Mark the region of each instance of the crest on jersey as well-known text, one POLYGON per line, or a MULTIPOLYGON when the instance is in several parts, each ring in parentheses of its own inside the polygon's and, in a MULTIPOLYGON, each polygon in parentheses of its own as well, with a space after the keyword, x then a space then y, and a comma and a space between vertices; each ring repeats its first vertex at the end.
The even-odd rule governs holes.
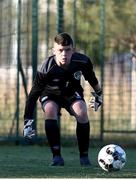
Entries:
POLYGON ((74 78, 78 80, 80 80, 82 75, 82 71, 78 71, 74 73, 74 78))

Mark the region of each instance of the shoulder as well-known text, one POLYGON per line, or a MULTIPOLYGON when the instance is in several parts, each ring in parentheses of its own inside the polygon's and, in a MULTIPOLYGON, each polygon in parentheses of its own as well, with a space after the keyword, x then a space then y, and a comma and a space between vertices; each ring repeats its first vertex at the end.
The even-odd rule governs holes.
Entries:
POLYGON ((55 55, 51 56, 45 59, 42 64, 38 67, 38 72, 45 74, 49 71, 51 67, 55 64, 54 56, 55 55))
POLYGON ((72 62, 82 63, 86 63, 85 64, 91 61, 91 59, 86 55, 81 53, 75 52, 74 54, 73 52, 72 58, 72 62))

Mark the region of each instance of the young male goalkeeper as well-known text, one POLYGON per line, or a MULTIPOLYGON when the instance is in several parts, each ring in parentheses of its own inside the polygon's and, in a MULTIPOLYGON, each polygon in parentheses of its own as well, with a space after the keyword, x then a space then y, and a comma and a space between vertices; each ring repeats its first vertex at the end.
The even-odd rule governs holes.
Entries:
POLYGON ((88 156, 89 142, 90 127, 87 112, 87 106, 84 99, 83 93, 83 89, 80 82, 82 74, 84 77, 86 79, 94 90, 94 98, 88 104, 97 111, 98 107, 102 105, 102 91, 97 79, 93 70, 93 66, 90 60, 90 58, 83 54, 74 51, 73 41, 69 34, 64 32, 59 34, 55 36, 54 40, 53 55, 47 58, 43 63, 41 67, 37 72, 33 85, 26 102, 24 117, 24 137, 30 139, 35 135, 35 131, 32 126, 34 121, 34 111, 36 103, 39 97, 40 101, 45 114, 45 130, 46 134, 51 150, 53 157, 51 166, 64 166, 64 160, 61 154, 60 135, 58 124, 58 117, 60 113, 61 108, 65 108, 68 112, 76 118, 76 134, 78 143, 79 153, 79 157, 81 166, 90 166, 91 164, 88 156))

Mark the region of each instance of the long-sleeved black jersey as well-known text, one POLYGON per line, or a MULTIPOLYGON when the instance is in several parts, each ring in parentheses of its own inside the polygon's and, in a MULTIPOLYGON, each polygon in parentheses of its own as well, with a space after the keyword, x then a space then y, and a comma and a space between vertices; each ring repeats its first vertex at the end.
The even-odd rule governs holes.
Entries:
POLYGON ((33 117, 35 106, 37 101, 39 97, 41 98, 44 96, 50 95, 61 96, 69 96, 73 94, 74 92, 78 92, 82 93, 83 89, 81 85, 81 75, 83 75, 85 79, 89 82, 89 84, 93 87, 98 84, 98 81, 93 70, 93 66, 91 62, 90 58, 83 54, 77 53, 73 53, 72 58, 71 56, 71 61, 67 69, 63 69, 62 67, 58 66, 55 60, 55 56, 51 56, 47 58, 37 72, 32 88, 27 99, 26 104, 24 116, 25 119, 32 119, 33 117))

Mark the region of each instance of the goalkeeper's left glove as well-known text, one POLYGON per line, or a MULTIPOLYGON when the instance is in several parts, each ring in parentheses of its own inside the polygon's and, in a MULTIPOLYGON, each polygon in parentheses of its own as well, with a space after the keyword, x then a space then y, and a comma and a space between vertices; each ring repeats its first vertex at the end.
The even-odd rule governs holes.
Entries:
POLYGON ((35 131, 32 126, 32 124, 34 120, 32 119, 26 119, 24 122, 24 127, 23 132, 24 138, 29 140, 32 139, 33 136, 35 136, 35 131))
POLYGON ((89 107, 90 107, 95 111, 99 110, 98 109, 102 104, 103 100, 102 96, 102 92, 100 89, 99 91, 93 92, 91 92, 93 96, 93 97, 90 98, 89 103, 89 107))

